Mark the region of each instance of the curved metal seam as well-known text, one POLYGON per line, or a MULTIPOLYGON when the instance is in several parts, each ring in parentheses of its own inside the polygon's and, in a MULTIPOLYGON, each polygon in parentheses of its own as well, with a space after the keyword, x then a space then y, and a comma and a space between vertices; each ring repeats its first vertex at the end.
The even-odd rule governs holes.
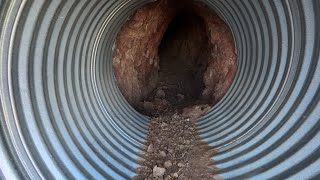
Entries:
MULTIPOLYGON (((13 84, 9 83, 9 90, 11 102, 11 106, 14 118, 15 123, 17 127, 18 133, 20 138, 19 138, 23 145, 24 149, 27 154, 30 161, 40 177, 43 179, 45 178, 37 166, 37 164, 31 155, 29 148, 27 146, 22 134, 18 119, 17 118, 17 111, 15 108, 14 96, 12 93, 12 85, 13 84)), ((14 23, 12 32, 10 38, 10 43, 9 47, 10 47, 9 51, 8 64, 8 69, 12 69, 11 61, 11 56, 15 37, 15 32, 16 34, 18 24, 18 20, 22 14, 24 7, 27 2, 26 0, 23 0, 20 6, 16 17, 14 23)), ((26 164, 24 159, 21 154, 20 151, 15 151, 19 157, 19 158, 25 169, 31 179, 36 179, 29 169, 29 168, 26 164)), ((13 133, 11 129, 13 129, 10 125, 10 123, 7 123, 8 128, 11 138, 12 144, 14 145, 15 149, 15 150, 19 149, 15 141, 15 138, 12 138, 13 137, 13 133)), ((12 82, 12 77, 10 71, 8 74, 8 82, 12 82)), ((13 5, 18 1, 14 0, 11 4, 12 5, 10 9, 11 11, 13 7, 13 5)), ((9 118, 4 119, 9 121, 9 118)))
MULTIPOLYGON (((115 8, 106 19, 100 29, 95 40, 93 50, 91 57, 92 61, 91 62, 91 71, 92 83, 94 86, 96 98, 97 98, 101 108, 103 109, 103 113, 109 118, 112 119, 110 115, 107 113, 106 109, 103 104, 100 96, 98 91, 95 72, 94 69, 95 68, 97 52, 98 46, 100 42, 103 31, 105 31, 105 29, 108 23, 110 23, 111 18, 113 18, 115 14, 119 11, 121 7, 123 7, 131 1, 127 1, 122 4, 117 7, 119 8, 115 8)), ((133 139, 124 132, 116 124, 112 122, 114 120, 110 120, 111 124, 112 123, 116 130, 120 131, 120 134, 124 135, 126 138, 130 139, 130 141, 137 143, 135 144, 140 144, 140 143, 133 139)))
MULTIPOLYGON (((235 139, 228 143, 221 146, 214 148, 217 150, 221 149, 232 144, 237 141, 239 141, 247 136, 247 135, 252 133, 257 126, 264 121, 264 120, 269 114, 273 109, 278 102, 281 95, 285 88, 289 78, 289 73, 287 73, 285 79, 285 83, 283 83, 282 87, 279 94, 278 95, 268 111, 265 114, 253 127, 244 134, 240 136, 236 139, 235 139)), ((291 57, 289 63, 289 69, 288 71, 290 72, 292 68, 293 56, 293 51, 290 57, 291 57)), ((290 13, 290 20, 292 20, 292 14, 290 13)), ((294 29, 295 28, 291 27, 293 32, 294 34, 294 29)), ((293 41, 292 43, 294 44, 294 38, 291 40, 293 41)), ((288 0, 284 1, 287 3, 289 3, 288 0)), ((288 6, 289 8, 291 7, 289 6, 288 6)), ((288 11, 290 12, 292 11, 288 11)))

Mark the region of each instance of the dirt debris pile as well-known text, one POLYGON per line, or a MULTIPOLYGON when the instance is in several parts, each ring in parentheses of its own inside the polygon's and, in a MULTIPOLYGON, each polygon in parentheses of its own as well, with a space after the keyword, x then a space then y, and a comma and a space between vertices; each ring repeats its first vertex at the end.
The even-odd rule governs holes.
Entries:
POLYGON ((139 163, 143 165, 137 169, 138 175, 134 179, 140 180, 145 179, 212 179, 210 180, 217 178, 213 175, 217 172, 212 166, 213 162, 210 158, 214 153, 213 148, 202 142, 196 132, 195 121, 201 114, 207 111, 200 108, 193 108, 193 110, 188 110, 188 114, 199 114, 191 118, 184 114, 170 114, 152 119, 147 140, 147 147, 146 151, 142 153, 143 160, 139 163))

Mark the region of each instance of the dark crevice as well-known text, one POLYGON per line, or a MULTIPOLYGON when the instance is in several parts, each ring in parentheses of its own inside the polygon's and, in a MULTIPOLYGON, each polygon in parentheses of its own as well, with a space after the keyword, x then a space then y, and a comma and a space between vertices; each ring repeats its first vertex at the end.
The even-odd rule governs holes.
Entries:
MULTIPOLYGON (((179 110, 190 105, 199 104, 207 102, 205 99, 201 99, 201 94, 205 87, 203 80, 203 75, 207 67, 208 61, 208 40, 205 25, 203 19, 192 12, 183 12, 175 17, 171 22, 163 37, 158 51, 160 60, 159 65, 158 78, 157 85, 153 92, 145 99, 148 101, 155 101, 157 98, 164 99, 169 102, 164 104, 171 107, 163 108, 161 109, 179 110)), ((155 113, 151 112, 148 112, 149 109, 144 109, 144 113, 149 115, 155 113)))

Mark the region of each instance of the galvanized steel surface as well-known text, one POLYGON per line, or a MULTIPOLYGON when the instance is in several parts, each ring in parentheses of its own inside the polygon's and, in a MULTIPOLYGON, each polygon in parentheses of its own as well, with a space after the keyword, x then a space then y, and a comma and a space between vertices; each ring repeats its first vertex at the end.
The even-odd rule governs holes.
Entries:
MULTIPOLYGON (((133 11, 148 1, 111 0, 69 1, 57 0, 53 1, 39 0, 0 0, 0 74, 1 82, 0 93, 1 97, 0 112, 1 117, 0 146, 0 177, 7 179, 127 179, 135 175, 136 161, 147 131, 148 119, 132 109, 120 93, 115 83, 111 65, 115 36, 120 27, 133 11)), ((205 2, 217 11, 231 27, 236 42, 239 66, 236 79, 225 97, 198 124, 199 131, 204 140, 216 148, 218 152, 213 158, 220 171, 219 175, 225 179, 295 179, 320 178, 320 69, 319 58, 320 28, 319 1, 282 0, 261 1, 255 0, 213 0, 205 2)))

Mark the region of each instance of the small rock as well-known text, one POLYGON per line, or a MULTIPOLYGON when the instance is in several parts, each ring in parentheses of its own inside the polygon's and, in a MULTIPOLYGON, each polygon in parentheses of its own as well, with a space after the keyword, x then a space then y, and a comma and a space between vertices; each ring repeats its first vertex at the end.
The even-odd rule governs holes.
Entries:
POLYGON ((172 162, 169 160, 164 163, 164 167, 166 167, 167 168, 172 166, 172 162))
POLYGON ((163 157, 166 157, 166 153, 164 151, 160 151, 160 155, 163 157))
POLYGON ((172 177, 177 178, 179 177, 178 173, 174 173, 173 172, 172 177))
POLYGON ((148 154, 149 153, 152 153, 153 151, 153 146, 154 145, 150 144, 147 149, 148 154))
POLYGON ((216 175, 214 175, 213 178, 213 180, 222 180, 222 178, 220 176, 216 175))
POLYGON ((160 90, 157 90, 156 95, 157 98, 164 98, 166 94, 165 93, 162 89, 158 89, 160 90))
POLYGON ((156 97, 155 97, 153 102, 157 104, 162 104, 162 102, 164 99, 156 97))
POLYGON ((177 97, 180 99, 178 100, 182 100, 186 97, 185 96, 179 93, 178 92, 177 97))
POLYGON ((161 127, 164 127, 168 125, 169 124, 167 124, 163 122, 161 125, 161 127))
POLYGON ((173 150, 172 149, 168 149, 168 152, 172 154, 173 152, 173 150))
POLYGON ((170 89, 168 86, 164 85, 162 85, 161 88, 164 89, 170 89))
POLYGON ((153 177, 156 178, 161 178, 162 179, 166 171, 166 169, 164 168, 159 167, 155 166, 153 169, 153 177))
POLYGON ((162 105, 165 106, 170 106, 170 102, 165 99, 162 99, 162 105))
POLYGON ((180 162, 176 165, 179 165, 177 166, 181 168, 184 167, 186 166, 182 163, 180 162))
POLYGON ((153 111, 155 108, 154 109, 154 104, 152 102, 144 101, 143 106, 145 110, 149 111, 153 111))
POLYGON ((211 107, 207 105, 194 105, 196 106, 192 106, 184 108, 182 114, 183 116, 191 118, 196 119, 203 115, 210 110, 211 107))
POLYGON ((189 145, 190 144, 190 140, 186 140, 185 143, 185 144, 189 145))

